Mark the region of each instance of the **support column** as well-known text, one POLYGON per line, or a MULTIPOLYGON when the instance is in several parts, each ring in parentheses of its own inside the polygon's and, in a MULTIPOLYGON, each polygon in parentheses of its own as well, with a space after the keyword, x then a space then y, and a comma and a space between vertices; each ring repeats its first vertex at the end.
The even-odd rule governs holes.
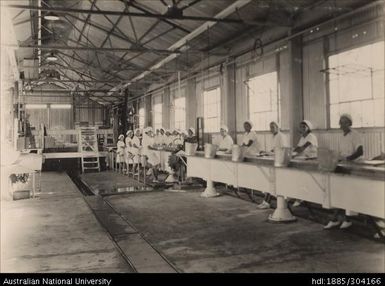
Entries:
POLYGON ((121 114, 121 118, 122 128, 121 133, 125 135, 125 134, 127 130, 127 113, 128 115, 127 108, 128 94, 128 90, 126 89, 122 91, 122 95, 124 95, 124 100, 122 109, 121 114))
MULTIPOLYGON (((223 87, 224 89, 222 93, 222 98, 221 102, 223 102, 221 108, 222 112, 221 113, 222 121, 227 125, 229 129, 229 133, 236 143, 236 102, 235 79, 235 63, 227 65, 224 71, 223 76, 223 87)), ((228 59, 231 60, 233 59, 228 59)))
POLYGON ((288 65, 287 74, 283 75, 288 77, 288 87, 287 91, 289 112, 289 117, 290 139, 292 146, 296 146, 297 142, 299 141, 300 135, 298 131, 299 124, 303 119, 303 100, 302 77, 302 37, 298 35, 298 37, 291 39, 288 44, 288 65))
POLYGON ((191 127, 192 127, 196 128, 197 108, 196 84, 196 81, 195 76, 194 78, 188 79, 186 89, 186 127, 187 129, 191 127))
POLYGON ((151 96, 147 96, 144 98, 145 110, 145 127, 148 126, 152 126, 152 98, 151 96))
POLYGON ((162 97, 162 124, 164 128, 169 129, 170 127, 170 116, 171 112, 170 107, 170 91, 169 87, 166 87, 164 90, 162 97))

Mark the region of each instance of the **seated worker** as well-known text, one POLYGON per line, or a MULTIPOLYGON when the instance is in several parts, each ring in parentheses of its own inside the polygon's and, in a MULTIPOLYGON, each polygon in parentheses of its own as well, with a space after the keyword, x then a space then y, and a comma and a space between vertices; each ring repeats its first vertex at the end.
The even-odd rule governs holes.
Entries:
MULTIPOLYGON (((271 153, 274 153, 274 150, 278 148, 282 148, 289 147, 289 144, 288 139, 286 135, 280 132, 280 127, 278 123, 274 121, 273 120, 270 124, 270 132, 272 133, 273 139, 273 143, 271 153)), ((258 209, 266 209, 270 208, 270 203, 272 196, 270 193, 265 193, 264 199, 262 203, 258 205, 257 206, 258 209)))
MULTIPOLYGON (((195 135, 195 129, 192 127, 191 126, 188 130, 187 135, 188 136, 184 138, 184 146, 185 144, 186 143, 197 143, 197 137, 195 135)), ((185 149, 183 145, 183 150, 185 149)))
POLYGON ((183 145, 179 145, 179 148, 175 151, 173 153, 170 157, 168 162, 170 167, 174 172, 174 173, 178 175, 178 179, 181 180, 186 172, 186 169, 185 162, 187 162, 187 159, 184 152, 185 150, 185 144, 188 143, 193 143, 191 144, 197 143, 197 138, 195 135, 195 130, 193 127, 189 127, 187 134, 187 137, 184 138, 183 145))
POLYGON ((228 128, 226 125, 222 125, 220 128, 221 140, 217 151, 227 153, 231 153, 233 144, 234 144, 232 137, 228 134, 228 128))
MULTIPOLYGON (((340 160, 347 161, 353 161, 357 160, 361 158, 363 154, 363 143, 362 136, 356 131, 352 129, 352 118, 350 114, 341 114, 339 122, 340 128, 342 132, 340 136, 339 144, 340 160)), ((332 218, 326 226, 324 226, 324 229, 329 229, 340 225, 340 229, 344 229, 349 228, 352 224, 349 218, 348 212, 345 214, 344 210, 336 209, 333 214, 332 218), (339 215, 341 215, 341 221, 337 220, 339 215)))
POLYGON ((252 121, 248 120, 244 122, 244 128, 245 132, 242 138, 241 145, 242 146, 247 147, 245 155, 248 156, 254 156, 258 154, 260 149, 259 144, 257 138, 257 134, 253 131, 251 130, 253 126, 252 121))
POLYGON ((122 134, 121 133, 118 137, 117 147, 117 151, 116 162, 118 167, 118 171, 119 173, 123 173, 124 166, 125 160, 125 150, 124 135, 122 134))
POLYGON ((175 129, 173 133, 174 135, 173 141, 173 145, 179 148, 182 148, 184 140, 183 137, 182 131, 178 129, 175 129))
POLYGON ((147 161, 152 174, 154 179, 153 180, 154 183, 158 182, 158 178, 160 163, 160 159, 158 155, 155 150, 151 150, 154 144, 154 135, 152 127, 147 127, 145 130, 145 134, 144 134, 142 143, 143 149, 143 155, 147 156, 147 161))
MULTIPOLYGON (((318 142, 317 138, 312 132, 313 126, 311 122, 307 120, 303 120, 302 122, 301 120, 299 131, 301 135, 301 137, 293 153, 293 158, 297 156, 299 157, 306 158, 317 158, 318 152, 318 142)), ((295 200, 292 206, 297 207, 301 205, 302 201, 300 200, 295 200)))
POLYGON ((317 156, 318 141, 316 136, 312 133, 313 126, 310 121, 306 120, 302 120, 300 124, 300 128, 299 131, 302 136, 301 137, 294 151, 293 157, 298 156, 310 158, 316 158, 317 156))
POLYGON ((134 133, 133 130, 128 130, 126 133, 125 143, 126 147, 126 157, 127 175, 129 172, 130 165, 132 165, 134 156, 133 152, 132 148, 133 150, 132 142, 134 137, 134 133))

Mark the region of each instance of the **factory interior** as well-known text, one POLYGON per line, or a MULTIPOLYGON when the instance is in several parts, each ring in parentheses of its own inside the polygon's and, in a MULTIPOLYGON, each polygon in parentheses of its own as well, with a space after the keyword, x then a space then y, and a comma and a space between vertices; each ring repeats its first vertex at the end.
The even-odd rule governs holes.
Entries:
POLYGON ((0 273, 385 273, 385 226, 384 1, 363 0, 1 0, 1 11, 1 225, 0 273))

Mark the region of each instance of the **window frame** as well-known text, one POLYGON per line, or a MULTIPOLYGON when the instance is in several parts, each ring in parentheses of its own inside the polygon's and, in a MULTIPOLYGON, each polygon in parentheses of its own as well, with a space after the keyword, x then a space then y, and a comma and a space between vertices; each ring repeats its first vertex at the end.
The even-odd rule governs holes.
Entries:
POLYGON ((187 117, 186 107, 187 103, 186 96, 181 96, 179 97, 175 97, 173 98, 174 114, 174 128, 185 130, 186 128, 187 120, 186 116, 187 117), (177 108, 176 101, 180 99, 184 99, 184 108, 182 109, 184 114, 183 119, 184 120, 176 120, 177 114, 177 110, 180 108, 177 108), (184 127, 177 127, 177 122, 184 122, 184 127))
MULTIPOLYGON (((277 63, 275 71, 270 71, 270 72, 254 74, 248 76, 247 79, 246 91, 247 95, 247 109, 248 118, 251 119, 252 115, 252 114, 259 113, 266 113, 269 111, 251 112, 250 95, 250 88, 249 83, 252 79, 269 74, 274 73, 276 74, 276 86, 277 90, 276 94, 277 100, 277 118, 273 120, 275 120, 280 121, 281 117, 281 103, 280 82, 280 77, 279 66, 277 63)), ((270 130, 268 126, 267 129, 260 130, 256 130, 255 127, 255 122, 253 122, 253 130, 257 132, 270 132, 270 130)))
MULTIPOLYGON (((363 48, 363 47, 372 45, 380 42, 384 42, 385 47, 385 38, 377 39, 373 39, 368 41, 357 43, 351 46, 344 48, 332 50, 331 51, 329 45, 331 36, 330 35, 324 39, 325 52, 324 53, 324 63, 325 69, 330 69, 329 60, 330 57, 356 49, 363 48)), ((330 77, 330 75, 325 73, 324 75, 326 98, 326 129, 332 131, 340 130, 339 127, 332 127, 331 120, 331 105, 336 105, 331 103, 330 77)), ((383 126, 364 126, 354 127, 354 129, 363 129, 367 130, 371 129, 374 130, 379 128, 383 129, 385 125, 385 122, 383 126)), ((359 100, 355 100, 344 102, 339 102, 338 104, 344 103, 348 103, 358 101, 363 101, 364 99, 359 100)), ((373 93, 372 91, 371 99, 373 100, 373 93)))
MULTIPOLYGON (((202 95, 203 111, 203 115, 204 121, 206 121, 205 112, 205 94, 206 92, 210 92, 218 89, 219 91, 219 98, 218 105, 219 109, 218 116, 216 117, 208 117, 211 118, 218 118, 219 120, 219 125, 216 131, 209 131, 205 129, 205 133, 218 133, 220 132, 219 128, 220 128, 221 123, 222 99, 222 90, 220 85, 216 85, 216 86, 211 87, 203 90, 202 95)), ((205 125, 206 127, 206 122, 205 125)))

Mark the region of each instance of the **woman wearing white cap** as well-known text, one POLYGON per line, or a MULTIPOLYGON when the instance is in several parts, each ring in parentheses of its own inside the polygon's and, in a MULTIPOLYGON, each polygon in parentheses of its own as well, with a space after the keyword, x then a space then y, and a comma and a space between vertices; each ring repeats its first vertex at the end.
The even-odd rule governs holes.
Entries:
MULTIPOLYGON (((340 128, 343 132, 340 137, 339 144, 340 159, 347 161, 354 161, 361 158, 363 154, 363 141, 360 133, 352 129, 352 118, 350 114, 341 114, 339 122, 340 128)), ((329 229, 337 226, 341 224, 340 228, 343 229, 349 228, 352 224, 348 216, 349 210, 346 214, 343 210, 336 209, 334 213, 332 218, 329 222, 323 229, 329 229), (340 214, 342 218, 341 222, 337 219, 340 214)))
MULTIPOLYGON (((294 157, 299 156, 297 157, 308 158, 317 158, 318 152, 318 142, 317 138, 312 132, 313 127, 312 123, 308 120, 302 120, 300 123, 299 131, 301 135, 301 136, 296 148, 294 149, 293 156, 294 157)), ((302 202, 301 200, 297 200, 293 203, 292 207, 298 207, 302 202)))
POLYGON ((155 152, 157 151, 152 150, 151 147, 153 147, 154 143, 154 136, 152 127, 147 127, 145 130, 145 135, 143 136, 143 140, 142 144, 143 148, 143 154, 147 157, 150 169, 152 169, 152 173, 154 177, 154 182, 158 182, 158 168, 160 164, 160 159, 156 153, 155 152))
POLYGON ((241 146, 247 147, 245 155, 253 156, 258 154, 260 149, 256 134, 255 132, 251 130, 253 126, 252 121, 248 120, 244 122, 244 127, 245 133, 242 138, 242 141, 241 146))
POLYGON ((301 134, 301 137, 298 143, 296 148, 294 150, 295 154, 292 156, 302 156, 308 158, 316 158, 317 156, 318 141, 316 136, 312 133, 313 126, 311 122, 307 120, 303 120, 300 124, 300 128, 299 130, 301 134))
MULTIPOLYGON (((286 135, 281 132, 280 131, 280 125, 276 121, 272 121, 270 124, 270 130, 272 134, 273 138, 273 143, 271 152, 274 152, 275 149, 280 148, 284 148, 289 147, 289 143, 286 135)), ((263 202, 257 206, 257 208, 262 209, 266 209, 270 208, 270 202, 272 197, 270 193, 265 193, 265 196, 263 202)))
POLYGON ((165 130, 162 126, 159 130, 159 136, 158 134, 155 140, 155 143, 158 145, 165 145, 165 138, 166 138, 165 134, 165 130))
POLYGON ((133 158, 134 156, 132 152, 133 147, 132 146, 132 142, 134 135, 133 130, 128 130, 126 133, 125 143, 126 147, 126 157, 127 175, 129 172, 129 168, 130 166, 133 162, 133 158))
POLYGON ((116 162, 118 166, 118 172, 123 173, 123 171, 125 160, 124 155, 125 157, 125 150, 124 135, 122 134, 120 134, 118 138, 117 147, 117 155, 116 162))
POLYGON ((136 170, 139 163, 139 156, 141 148, 142 148, 141 143, 140 137, 141 133, 141 130, 137 128, 136 130, 135 128, 135 134, 131 141, 131 147, 132 145, 131 152, 133 155, 133 172, 136 173, 136 170))
POLYGON ((172 145, 173 139, 173 137, 170 130, 168 128, 165 132, 165 140, 164 138, 165 145, 169 146, 172 145))
POLYGON ((229 135, 228 134, 228 127, 225 125, 221 125, 220 129, 221 139, 218 149, 219 152, 223 152, 227 153, 231 152, 232 147, 234 143, 234 142, 231 136, 229 135))

